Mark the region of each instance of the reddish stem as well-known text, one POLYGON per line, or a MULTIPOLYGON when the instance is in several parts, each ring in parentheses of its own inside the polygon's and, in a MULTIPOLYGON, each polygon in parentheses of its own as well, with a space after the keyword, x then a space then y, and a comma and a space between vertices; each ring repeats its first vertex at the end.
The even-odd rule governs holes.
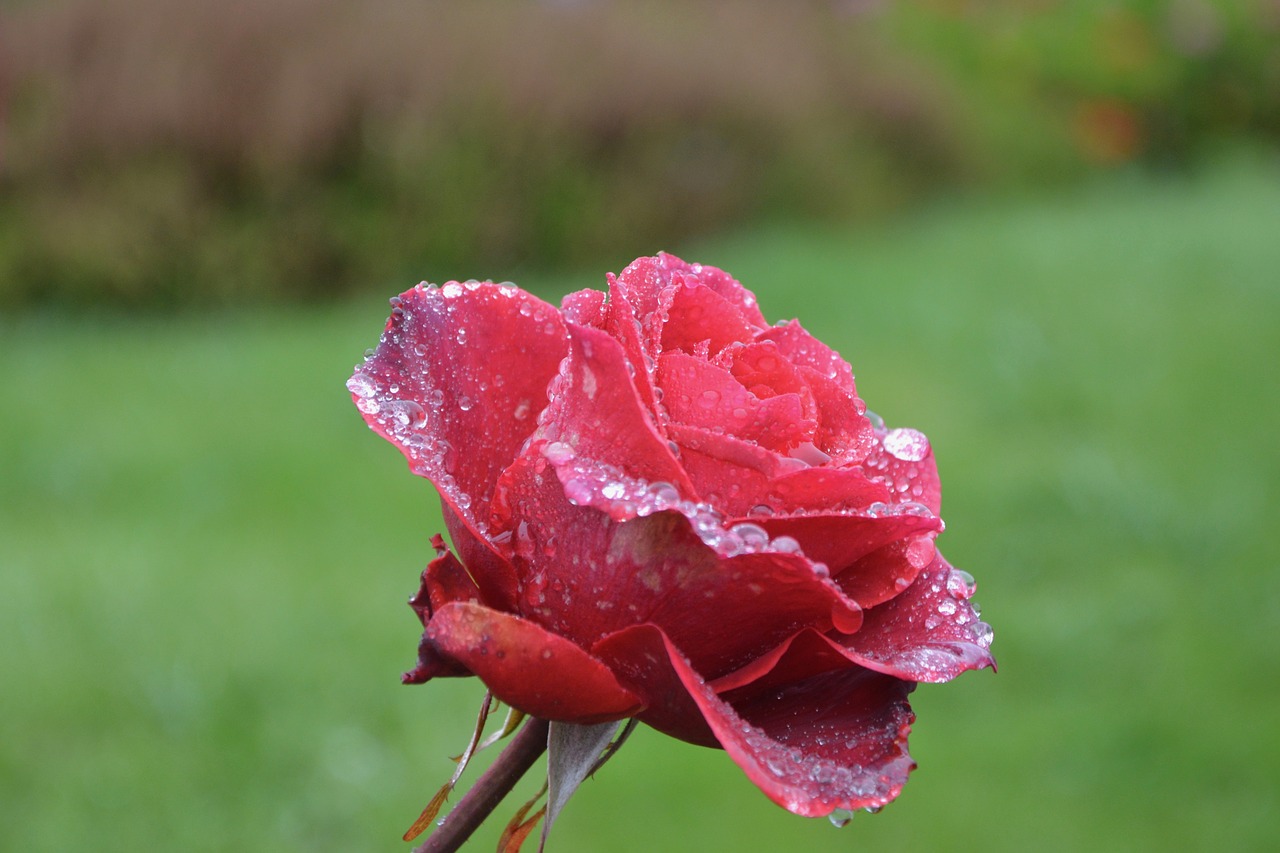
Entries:
POLYGON ((531 717, 505 749, 449 813, 426 841, 415 849, 412 853, 454 853, 492 812, 548 747, 549 722, 531 717))

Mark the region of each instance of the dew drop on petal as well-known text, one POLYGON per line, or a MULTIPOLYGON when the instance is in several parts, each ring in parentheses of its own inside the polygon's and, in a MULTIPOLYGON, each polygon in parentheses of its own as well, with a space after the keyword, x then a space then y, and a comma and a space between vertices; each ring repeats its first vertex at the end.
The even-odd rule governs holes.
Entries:
POLYGON ((463 395, 457 399, 458 407, 463 411, 470 411, 474 405, 474 401, 470 397, 463 395))
POLYGON ((968 599, 974 592, 976 587, 974 578, 966 571, 953 568, 947 580, 947 591, 955 598, 968 599))
POLYGON ((346 386, 350 392, 361 398, 367 398, 373 396, 376 392, 376 385, 370 378, 361 373, 357 373, 347 380, 346 386))
POLYGON ((993 640, 993 630, 990 625, 984 622, 976 622, 970 628, 976 643, 983 648, 989 648, 993 640))
POLYGON ((569 461, 575 458, 575 451, 571 446, 563 442, 549 442, 543 449, 543 454, 552 464, 559 465, 569 461))
POLYGON ((930 451, 930 445, 926 436, 922 433, 916 430, 908 428, 898 428, 888 432, 884 437, 883 442, 885 449, 898 460, 918 462, 926 458, 930 451))
POLYGON ((835 809, 829 816, 830 821, 836 828, 842 828, 848 824, 852 819, 853 813, 846 809, 835 809))

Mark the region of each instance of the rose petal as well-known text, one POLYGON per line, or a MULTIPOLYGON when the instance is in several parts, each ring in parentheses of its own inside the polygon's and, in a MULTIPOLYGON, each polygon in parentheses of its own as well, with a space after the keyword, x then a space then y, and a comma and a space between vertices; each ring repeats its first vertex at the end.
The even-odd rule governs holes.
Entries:
POLYGON ((664 393, 663 400, 673 421, 707 429, 720 429, 743 441, 755 442, 770 449, 782 452, 813 437, 816 424, 812 419, 805 418, 803 400, 798 394, 782 394, 761 400, 749 391, 728 371, 702 359, 678 352, 668 352, 659 357, 657 381, 664 393))
POLYGON ((679 276, 675 280, 680 286, 673 292, 666 322, 661 331, 661 347, 667 351, 677 350, 693 353, 696 345, 704 341, 709 342, 708 355, 714 355, 731 344, 750 339, 756 330, 740 315, 737 307, 708 287, 704 286, 694 277, 679 276))
POLYGON ((589 724, 619 719, 635 714, 642 706, 639 698, 619 683, 607 667, 577 645, 519 617, 489 609, 477 602, 457 602, 446 605, 434 614, 423 637, 444 656, 464 666, 479 677, 498 699, 530 715, 545 719, 589 724))
POLYGON ((603 328, 605 323, 605 302, 606 296, 604 292, 592 289, 585 289, 568 294, 562 299, 561 306, 562 315, 565 321, 598 328, 603 328))
POLYGON ((519 609, 526 616, 588 649, 601 637, 633 624, 652 622, 690 651, 701 670, 717 675, 737 668, 804 626, 854 631, 860 625, 860 608, 801 554, 773 548, 765 531, 755 527, 725 530, 719 516, 704 506, 683 502, 673 508, 620 522, 590 505, 574 506, 549 470, 539 474, 538 459, 526 456, 511 472, 508 495, 514 518, 519 519, 516 552, 524 581, 519 609))
POLYGON ((622 348, 606 332, 570 323, 570 352, 550 387, 552 400, 543 417, 538 437, 546 441, 545 455, 557 468, 566 471, 560 476, 567 485, 578 469, 610 466, 610 474, 619 474, 639 481, 672 483, 683 496, 697 496, 693 486, 637 396, 622 348))
POLYGON ((870 560, 887 546, 940 529, 940 521, 934 517, 905 514, 900 516, 876 517, 856 515, 818 515, 751 519, 766 529, 771 537, 786 536, 795 540, 809 559, 825 564, 846 594, 865 607, 871 607, 904 590, 919 570, 918 566, 894 559, 870 560))
POLYGON ((743 688, 718 697, 670 639, 666 640, 668 659, 722 746, 751 779, 771 799, 796 814, 814 817, 830 814, 833 810, 879 807, 896 797, 915 765, 906 751, 907 736, 914 718, 906 699, 915 684, 856 667, 827 672, 764 691, 743 688))
POLYGON ((936 465, 930 444, 924 434, 912 429, 901 428, 875 432, 875 443, 860 466, 870 479, 882 484, 900 501, 916 501, 928 507, 936 514, 940 513, 941 488, 936 465))
POLYGON ((546 388, 567 348, 565 330, 557 309, 516 288, 505 285, 451 282, 440 288, 418 286, 399 296, 377 349, 355 372, 347 384, 368 425, 404 453, 412 471, 433 481, 450 513, 455 515, 474 542, 458 550, 490 549, 484 535, 492 492, 498 478, 535 427, 538 415, 547 403, 546 388), (477 434, 486 438, 480 445, 474 441, 477 434))
POLYGON ((479 600, 480 591, 463 566, 446 547, 442 538, 438 535, 433 538, 432 543, 437 552, 437 556, 422 573, 419 590, 409 602, 424 626, 430 618, 431 613, 448 603, 456 601, 479 600))
POLYGON ((852 371, 848 363, 836 352, 811 335, 795 320, 760 331, 756 340, 773 342, 790 363, 796 366, 813 393, 819 409, 819 444, 839 465, 859 461, 870 449, 874 440, 872 423, 865 416, 866 406, 858 396, 852 371))
POLYGON ((666 253, 659 253, 658 257, 668 270, 684 272, 696 278, 699 283, 715 292, 729 302, 746 321, 758 329, 764 327, 768 324, 760 311, 756 298, 752 292, 743 286, 729 274, 718 268, 695 263, 690 264, 673 255, 666 253))
POLYGON ((996 666, 990 653, 991 629, 978 618, 973 606, 967 599, 972 590, 972 580, 951 567, 939 554, 928 568, 920 572, 914 583, 902 594, 867 612, 865 624, 856 634, 838 639, 853 659, 872 669, 912 681, 935 682, 947 681, 967 670, 996 666))
POLYGON ((878 519, 902 534, 889 543, 859 558, 856 562, 833 573, 844 592, 865 608, 872 608, 895 597, 910 587, 920 573, 937 555, 933 539, 942 522, 932 518, 934 527, 910 529, 910 522, 902 524, 909 516, 878 519))

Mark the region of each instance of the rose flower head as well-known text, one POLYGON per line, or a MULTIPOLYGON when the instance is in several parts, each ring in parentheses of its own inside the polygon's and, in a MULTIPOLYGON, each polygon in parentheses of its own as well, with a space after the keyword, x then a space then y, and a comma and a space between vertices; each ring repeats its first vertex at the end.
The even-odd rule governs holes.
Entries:
POLYGON ((944 682, 969 669, 993 666, 990 627, 979 620, 972 577, 950 566, 934 547, 942 527, 938 473, 927 437, 912 428, 889 429, 865 409, 848 363, 793 321, 769 325, 749 290, 720 270, 661 254, 636 260, 601 291, 572 292, 559 309, 512 285, 476 281, 418 286, 398 296, 378 346, 347 383, 368 426, 391 442, 439 492, 453 551, 440 538, 412 604, 424 627, 417 663, 405 681, 475 675, 503 702, 534 718, 590 725, 632 718, 689 743, 722 748, 769 798, 794 813, 811 817, 881 806, 896 797, 914 766, 906 747, 913 716, 907 698, 918 682, 944 682))

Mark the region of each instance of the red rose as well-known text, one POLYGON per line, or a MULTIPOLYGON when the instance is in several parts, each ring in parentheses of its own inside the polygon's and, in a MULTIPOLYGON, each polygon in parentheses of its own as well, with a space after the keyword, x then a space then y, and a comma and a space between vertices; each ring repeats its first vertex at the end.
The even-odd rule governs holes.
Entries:
POLYGON ((973 580, 936 554, 940 489, 929 442, 913 429, 888 429, 867 414, 847 363, 794 322, 767 325, 752 294, 722 271, 663 255, 636 260, 602 292, 585 290, 566 297, 560 310, 513 286, 473 282, 417 287, 398 297, 379 346, 347 383, 369 426, 401 449, 412 470, 435 483, 457 557, 440 540, 413 604, 425 628, 411 682, 473 673, 510 706, 552 721, 595 723, 633 717, 688 742, 723 747, 770 799, 803 816, 882 805, 896 796, 913 766, 905 745, 913 716, 906 698, 917 682, 943 682, 968 669, 991 666, 990 631, 969 601, 973 580))

